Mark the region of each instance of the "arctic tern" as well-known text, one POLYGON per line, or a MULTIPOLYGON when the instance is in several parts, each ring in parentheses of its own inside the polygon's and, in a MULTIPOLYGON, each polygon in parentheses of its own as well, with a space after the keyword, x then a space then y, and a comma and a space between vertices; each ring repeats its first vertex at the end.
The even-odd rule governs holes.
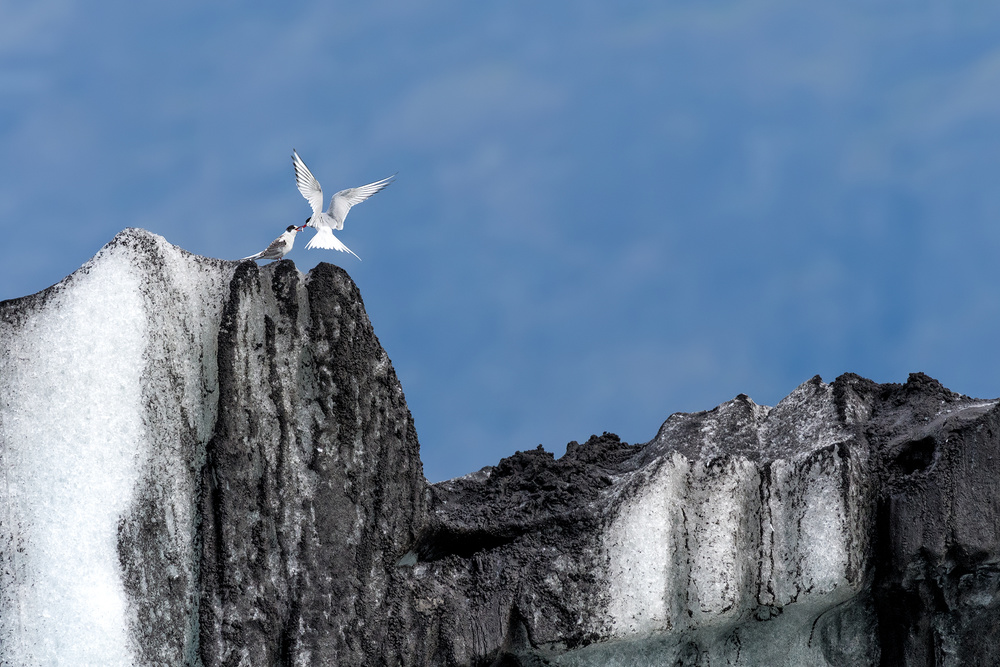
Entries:
POLYGON ((333 235, 332 231, 342 229, 346 216, 352 206, 364 201, 393 182, 395 175, 366 185, 339 191, 332 196, 327 211, 322 212, 323 198, 322 188, 294 149, 292 157, 298 189, 311 206, 313 214, 302 227, 308 226, 314 228, 318 231, 307 244, 306 249, 319 248, 349 252, 360 260, 360 257, 333 235))
POLYGON ((255 260, 264 259, 277 260, 283 258, 286 254, 292 250, 296 234, 303 229, 306 225, 298 226, 291 225, 278 238, 271 242, 267 248, 259 253, 248 257, 243 258, 243 260, 255 260))

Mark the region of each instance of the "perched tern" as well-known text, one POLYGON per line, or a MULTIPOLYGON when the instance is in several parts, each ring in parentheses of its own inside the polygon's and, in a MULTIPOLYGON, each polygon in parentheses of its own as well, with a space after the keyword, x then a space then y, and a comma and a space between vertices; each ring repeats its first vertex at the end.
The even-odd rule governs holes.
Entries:
POLYGON ((311 206, 313 213, 303 226, 314 227, 318 231, 307 244, 306 249, 319 248, 349 252, 360 260, 358 256, 333 235, 332 231, 342 229, 346 216, 352 206, 364 201, 387 186, 395 179, 395 175, 363 186, 341 190, 333 195, 326 213, 322 211, 323 199, 322 188, 294 149, 292 157, 298 189, 311 206))
POLYGON ((296 234, 306 226, 292 226, 287 227, 286 231, 273 241, 269 245, 266 249, 254 255, 242 259, 245 260, 257 260, 262 259, 277 260, 283 258, 286 254, 292 250, 296 234))

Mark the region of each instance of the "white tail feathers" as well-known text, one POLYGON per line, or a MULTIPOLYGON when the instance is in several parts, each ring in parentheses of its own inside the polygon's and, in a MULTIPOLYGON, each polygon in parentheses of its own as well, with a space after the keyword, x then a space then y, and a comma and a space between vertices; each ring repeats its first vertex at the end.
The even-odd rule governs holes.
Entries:
POLYGON ((361 258, 333 235, 332 231, 328 228, 318 228, 316 233, 306 245, 306 249, 312 249, 316 248, 323 249, 331 249, 350 253, 360 260, 361 258))

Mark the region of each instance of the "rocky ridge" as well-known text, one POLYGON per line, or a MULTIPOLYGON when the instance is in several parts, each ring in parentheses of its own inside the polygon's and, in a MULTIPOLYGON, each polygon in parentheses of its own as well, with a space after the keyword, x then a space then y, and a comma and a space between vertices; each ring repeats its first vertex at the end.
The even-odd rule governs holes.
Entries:
POLYGON ((323 263, 303 277, 288 260, 263 266, 196 257, 143 230, 129 229, 65 281, 36 295, 0 304, 0 466, 0 664, 275 665, 963 665, 1000 663, 990 632, 1000 620, 998 402, 964 397, 917 373, 904 384, 878 384, 848 373, 829 384, 813 377, 772 408, 743 395, 705 412, 672 415, 648 444, 628 445, 610 433, 570 445, 560 459, 540 449, 523 451, 477 473, 431 485, 422 476, 416 431, 397 377, 364 312, 361 295, 344 270, 323 263))

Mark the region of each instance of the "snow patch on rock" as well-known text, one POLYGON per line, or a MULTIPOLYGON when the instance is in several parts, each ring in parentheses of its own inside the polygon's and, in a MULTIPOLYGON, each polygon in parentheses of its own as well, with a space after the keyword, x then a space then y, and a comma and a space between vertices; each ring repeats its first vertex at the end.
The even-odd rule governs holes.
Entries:
POLYGON ((126 603, 118 562, 117 537, 119 518, 131 503, 141 465, 146 458, 141 383, 148 332, 136 269, 124 253, 109 252, 57 290, 47 308, 30 315, 17 336, 3 335, 0 370, 8 390, 0 407, 0 424, 3 430, 4 506, 0 506, 0 535, 6 544, 0 605, 0 663, 16 665, 59 664, 132 665, 135 659, 128 641, 126 603))
POLYGON ((607 554, 609 642, 565 655, 563 664, 629 664, 651 648, 681 660, 688 642, 727 664, 824 664, 817 644, 808 641, 816 608, 834 608, 861 592, 870 547, 868 531, 872 521, 867 448, 852 441, 849 426, 837 415, 830 386, 813 380, 804 384, 773 409, 756 405, 743 396, 708 412, 683 416, 664 426, 654 443, 660 448, 676 445, 676 450, 631 473, 623 488, 632 489, 632 498, 624 497, 603 538, 607 554), (709 457, 727 449, 748 450, 753 445, 752 459, 738 454, 709 457), (725 433, 736 438, 737 446, 718 441, 725 433), (699 460, 690 460, 682 451, 702 454, 699 460))
MULTIPOLYGON (((136 629, 145 622, 126 589, 129 576, 133 585, 155 588, 147 573, 125 572, 122 540, 150 502, 159 507, 157 519, 164 526, 165 542, 143 557, 160 578, 183 582, 195 604, 196 472, 214 425, 217 387, 215 354, 220 309, 231 268, 228 263, 196 257, 145 231, 125 230, 78 271, 47 291, 7 304, 0 322, 0 373, 6 389, 0 405, 0 465, 3 469, 0 513, 0 664, 132 665, 141 662, 136 629)), ((191 607, 188 642, 196 641, 191 607)))

